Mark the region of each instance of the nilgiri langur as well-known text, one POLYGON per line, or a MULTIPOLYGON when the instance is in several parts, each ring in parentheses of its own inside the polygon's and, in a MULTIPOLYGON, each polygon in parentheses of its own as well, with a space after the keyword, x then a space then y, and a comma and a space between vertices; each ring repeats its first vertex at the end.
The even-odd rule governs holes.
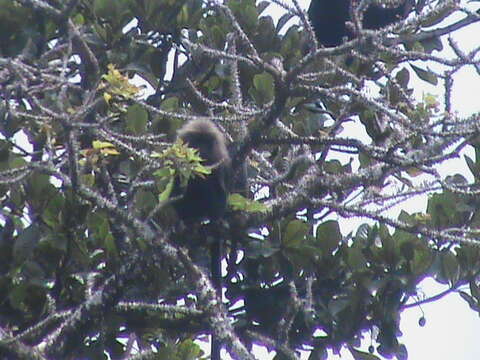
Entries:
MULTIPOLYGON (((177 132, 177 137, 183 141, 190 147, 198 150, 200 157, 204 160, 203 165, 212 166, 211 173, 202 178, 197 176, 190 178, 185 189, 181 188, 179 179, 176 180, 172 195, 181 197, 172 203, 179 217, 186 223, 200 222, 209 219, 213 225, 208 229, 202 229, 203 234, 214 238, 210 246, 210 266, 212 282, 219 298, 221 297, 222 280, 221 276, 222 242, 218 235, 215 221, 220 219, 225 215, 228 194, 227 177, 231 172, 231 162, 224 135, 210 120, 190 120, 177 132)), ((212 335, 211 354, 211 360, 220 360, 221 341, 212 335)))
POLYGON ((212 172, 204 177, 195 176, 190 179, 185 189, 181 189, 179 180, 176 181, 172 194, 175 196, 180 196, 179 200, 174 201, 173 205, 179 217, 185 222, 201 221, 206 219, 215 220, 222 218, 226 209, 227 195, 228 191, 227 186, 227 178, 230 167, 230 159, 226 145, 225 137, 215 124, 209 120, 192 120, 188 122, 178 131, 177 136, 189 146, 198 150, 200 157, 204 160, 203 164, 207 166, 212 166, 212 172))
MULTIPOLYGON (((351 21, 350 12, 351 1, 355 1, 354 6, 359 4, 359 0, 312 0, 308 10, 308 14, 319 43, 326 47, 333 47, 341 44, 345 38, 350 40, 356 36, 346 24, 347 21, 351 21)), ((369 5, 363 14, 362 25, 363 29, 377 30, 389 25, 406 17, 412 8, 413 4, 413 0, 401 0, 397 6, 390 7, 384 6, 374 2, 369 5)))

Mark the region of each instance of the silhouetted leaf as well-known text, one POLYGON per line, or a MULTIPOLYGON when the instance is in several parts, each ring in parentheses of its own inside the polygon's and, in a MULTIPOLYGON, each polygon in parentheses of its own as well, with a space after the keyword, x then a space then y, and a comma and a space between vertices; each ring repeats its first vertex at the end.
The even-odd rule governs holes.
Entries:
POLYGON ((349 349, 349 350, 355 360, 380 360, 380 358, 372 354, 365 352, 352 348, 349 349))
POLYGON ((433 85, 437 85, 438 81, 438 80, 435 74, 431 71, 425 70, 419 67, 412 64, 409 65, 413 68, 413 69, 419 78, 433 85))

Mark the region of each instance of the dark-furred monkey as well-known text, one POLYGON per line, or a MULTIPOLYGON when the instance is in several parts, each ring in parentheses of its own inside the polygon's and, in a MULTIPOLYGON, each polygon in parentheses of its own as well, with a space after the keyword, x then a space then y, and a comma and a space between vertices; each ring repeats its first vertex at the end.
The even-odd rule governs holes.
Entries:
MULTIPOLYGON (((210 246, 210 262, 212 282, 220 299, 221 297, 222 280, 221 275, 222 241, 217 232, 215 221, 222 218, 226 210, 228 190, 227 178, 231 172, 231 163, 224 136, 220 130, 210 120, 190 120, 177 132, 177 137, 186 143, 189 147, 197 149, 200 156, 204 161, 203 165, 212 166, 211 173, 202 178, 197 176, 190 178, 186 188, 182 189, 178 178, 171 195, 181 197, 173 203, 173 205, 179 217, 186 223, 200 222, 207 219, 211 221, 211 226, 207 228, 202 228, 205 238, 209 237, 214 238, 210 246)), ((220 360, 221 342, 212 335, 211 360, 220 360)))
POLYGON ((225 214, 228 190, 227 187, 227 178, 230 167, 230 159, 225 142, 225 137, 217 127, 209 120, 192 120, 185 124, 178 132, 177 136, 189 146, 198 150, 200 155, 204 160, 203 164, 209 166, 213 166, 211 174, 207 175, 203 178, 197 176, 190 179, 186 188, 181 190, 179 181, 176 182, 173 192, 174 196, 181 195, 181 198, 175 201, 173 205, 178 215, 183 221, 188 222, 199 221, 207 219, 214 220, 221 218, 225 214))
MULTIPOLYGON (((353 0, 312 0, 308 10, 308 14, 316 35, 318 42, 326 47, 331 47, 340 45, 345 39, 352 40, 354 37, 353 31, 345 25, 347 21, 351 21, 350 14, 351 1, 355 1, 358 6, 359 1, 353 0)), ((412 8, 413 4, 413 0, 402 0, 397 6, 389 7, 383 6, 374 2, 369 5, 363 14, 362 25, 364 29, 377 30, 394 23, 406 17, 412 8)))

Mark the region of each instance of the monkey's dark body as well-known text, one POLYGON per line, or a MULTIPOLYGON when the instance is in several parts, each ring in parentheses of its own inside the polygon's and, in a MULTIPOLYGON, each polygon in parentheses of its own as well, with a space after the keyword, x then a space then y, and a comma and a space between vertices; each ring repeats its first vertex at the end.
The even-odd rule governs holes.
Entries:
MULTIPOLYGON (((327 47, 339 46, 342 43, 344 38, 353 39, 354 35, 350 29, 346 27, 346 22, 350 20, 350 4, 351 0, 312 0, 308 12, 309 18, 315 31, 317 39, 321 44, 327 47)), ((412 6, 412 0, 406 0, 397 7, 389 8, 385 8, 375 4, 371 4, 366 10, 363 17, 362 25, 364 29, 376 30, 391 24, 403 18, 405 18, 412 6)))
MULTIPOLYGON (((223 169, 219 169, 204 179, 197 177, 190 180, 187 187, 183 193, 183 197, 174 203, 175 210, 180 218, 187 222, 191 221, 200 220, 207 218, 214 220, 220 218, 225 214, 227 194, 224 178, 225 178, 223 169)), ((174 189, 174 196, 182 194, 178 181, 176 185, 177 190, 174 189)))
MULTIPOLYGON (((181 188, 179 180, 177 179, 172 192, 174 196, 182 196, 173 205, 179 217, 186 223, 209 219, 213 221, 223 217, 226 207, 228 189, 225 182, 230 173, 230 159, 226 145, 224 136, 210 120, 192 120, 185 125, 178 131, 178 137, 188 144, 192 148, 198 149, 200 155, 204 160, 204 164, 213 166, 212 172, 204 178, 194 177, 190 179, 185 189, 181 188)), ((221 274, 222 242, 218 236, 210 245, 210 262, 212 282, 219 298, 221 298, 222 280, 221 274)), ((211 360, 220 360, 221 342, 216 336, 212 335, 211 354, 211 360)), ((210 235, 215 235, 215 226, 212 231, 210 235)))
POLYGON ((186 189, 182 189, 178 180, 176 181, 172 194, 174 196, 182 196, 179 200, 175 201, 173 205, 178 215, 183 221, 188 222, 200 221, 206 219, 215 220, 220 218, 224 215, 226 208, 226 203, 228 191, 226 183, 226 179, 228 175, 230 166, 230 160, 223 135, 216 127, 213 123, 207 120, 194 120, 186 124, 178 133, 178 137, 188 144, 192 148, 198 149, 200 156, 205 160, 204 164, 214 166, 211 173, 204 178, 196 177, 191 178, 186 189))

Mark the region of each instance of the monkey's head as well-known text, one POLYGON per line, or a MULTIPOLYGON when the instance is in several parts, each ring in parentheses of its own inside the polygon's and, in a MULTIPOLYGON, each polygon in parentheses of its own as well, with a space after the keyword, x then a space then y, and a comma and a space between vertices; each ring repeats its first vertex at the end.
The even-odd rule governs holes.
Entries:
POLYGON ((227 165, 230 161, 226 145, 224 136, 216 126, 210 120, 192 120, 183 126, 178 133, 178 137, 188 144, 188 146, 198 150, 200 155, 205 161, 205 165, 213 165, 221 162, 227 165))

